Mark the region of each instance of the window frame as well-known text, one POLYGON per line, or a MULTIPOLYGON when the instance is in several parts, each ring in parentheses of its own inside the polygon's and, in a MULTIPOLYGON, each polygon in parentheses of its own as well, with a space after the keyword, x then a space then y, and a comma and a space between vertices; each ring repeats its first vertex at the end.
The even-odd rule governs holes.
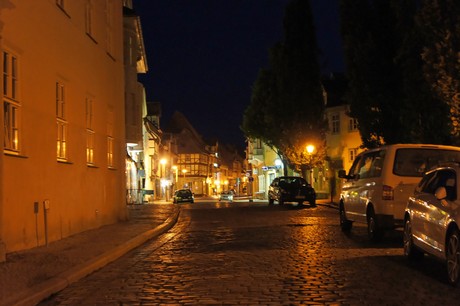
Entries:
POLYGON ((19 72, 19 60, 17 55, 7 50, 2 50, 2 56, 3 66, 2 70, 3 82, 3 109, 4 131, 4 151, 8 153, 19 154, 21 147, 21 128, 20 130, 21 122, 21 104, 19 100, 19 81, 20 77, 19 72))
POLYGON ((67 161, 68 159, 67 149, 68 137, 68 123, 66 117, 65 85, 62 81, 57 81, 55 87, 56 100, 55 102, 56 112, 57 134, 57 147, 56 156, 59 161, 67 161))

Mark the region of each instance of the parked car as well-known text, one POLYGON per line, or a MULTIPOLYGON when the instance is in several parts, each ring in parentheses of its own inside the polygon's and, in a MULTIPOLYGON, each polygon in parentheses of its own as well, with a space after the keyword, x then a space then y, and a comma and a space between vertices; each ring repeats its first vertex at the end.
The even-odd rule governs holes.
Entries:
POLYGON ((232 190, 228 190, 226 191, 222 191, 220 195, 219 201, 227 201, 232 202, 234 197, 234 194, 232 190))
POLYGON ((194 196, 190 189, 180 189, 178 190, 176 190, 173 197, 173 203, 178 204, 176 203, 187 202, 194 203, 194 196))
POLYGON ((279 204, 282 205, 286 202, 295 202, 302 205, 304 201, 308 201, 311 206, 316 206, 316 193, 313 187, 304 179, 300 177, 290 176, 282 176, 274 179, 269 187, 268 197, 270 205, 274 204, 274 201, 278 201, 279 204))
POLYGON ((348 233, 351 229, 353 221, 367 224, 367 230, 370 241, 379 241, 383 236, 385 231, 397 228, 402 228, 404 224, 404 211, 409 197, 425 172, 442 162, 455 161, 460 161, 460 148, 450 146, 415 144, 394 144, 363 152, 356 157, 347 176, 343 170, 339 172, 339 177, 345 179, 342 189, 339 204, 340 224, 343 231, 348 233))
POLYGON ((459 181, 460 169, 459 164, 447 167, 440 167, 426 173, 416 188, 413 195, 409 198, 405 212, 404 239, 404 255, 409 259, 420 259, 426 253, 435 257, 445 262, 448 282, 454 286, 458 283, 460 275, 460 234, 459 230, 460 220, 460 198, 459 181))

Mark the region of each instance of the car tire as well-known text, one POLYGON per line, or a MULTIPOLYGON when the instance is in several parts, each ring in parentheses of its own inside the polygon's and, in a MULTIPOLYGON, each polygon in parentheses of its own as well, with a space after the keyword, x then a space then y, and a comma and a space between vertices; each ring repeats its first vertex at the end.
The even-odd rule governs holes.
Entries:
POLYGON ((352 222, 346 218, 345 209, 344 211, 343 205, 341 205, 339 210, 340 220, 340 226, 342 231, 346 233, 349 233, 351 230, 352 226, 352 222))
POLYGON ((383 231, 379 228, 374 211, 372 208, 368 210, 367 217, 367 227, 368 237, 371 242, 380 242, 383 236, 383 231))
POLYGON ((309 201, 311 207, 316 207, 316 199, 311 199, 313 200, 309 201))
POLYGON ((411 260, 419 260, 423 258, 424 253, 416 247, 413 243, 412 231, 412 227, 410 219, 408 218, 405 222, 404 228, 403 239, 404 256, 408 259, 411 260))
POLYGON ((450 233, 447 240, 446 251, 446 263, 448 282, 453 286, 457 286, 460 276, 460 236, 459 231, 456 229, 450 233))

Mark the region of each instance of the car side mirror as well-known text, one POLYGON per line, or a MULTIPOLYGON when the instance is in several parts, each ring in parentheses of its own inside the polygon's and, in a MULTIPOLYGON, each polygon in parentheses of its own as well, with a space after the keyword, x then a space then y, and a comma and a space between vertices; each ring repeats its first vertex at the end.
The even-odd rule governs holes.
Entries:
POLYGON ((345 170, 339 170, 338 173, 338 177, 341 178, 349 180, 349 179, 353 179, 357 178, 353 175, 347 175, 345 170))
POLYGON ((345 178, 347 177, 346 172, 345 170, 339 170, 338 173, 338 177, 341 178, 345 178))
POLYGON ((447 191, 445 187, 438 187, 435 192, 435 196, 438 200, 442 200, 446 198, 447 196, 447 191))

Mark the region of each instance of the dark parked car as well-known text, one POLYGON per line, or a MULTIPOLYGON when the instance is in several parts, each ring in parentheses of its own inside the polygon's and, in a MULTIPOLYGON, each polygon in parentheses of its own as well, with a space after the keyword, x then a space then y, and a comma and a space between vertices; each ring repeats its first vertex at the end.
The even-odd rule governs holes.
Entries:
POLYGON ((173 199, 173 203, 177 203, 186 202, 194 203, 194 197, 192 192, 188 189, 181 189, 175 191, 173 199))
POLYGON ((273 204, 277 200, 281 206, 286 202, 296 202, 299 204, 303 204, 304 201, 308 201, 311 206, 316 206, 316 193, 313 187, 304 179, 300 177, 288 176, 284 176, 275 178, 269 187, 269 191, 268 196, 269 200, 269 204, 273 204))

